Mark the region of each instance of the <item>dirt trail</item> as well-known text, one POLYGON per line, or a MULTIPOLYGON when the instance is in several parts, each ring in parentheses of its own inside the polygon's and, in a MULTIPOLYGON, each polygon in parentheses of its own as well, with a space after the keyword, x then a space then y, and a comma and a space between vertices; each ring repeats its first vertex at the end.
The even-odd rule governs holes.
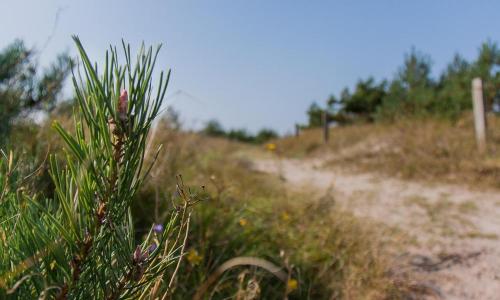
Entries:
POLYGON ((323 160, 265 159, 256 159, 253 163, 256 170, 281 176, 293 188, 312 188, 324 193, 333 192, 335 204, 353 212, 357 216, 371 219, 401 230, 415 241, 406 246, 404 253, 396 253, 395 260, 401 263, 399 270, 410 273, 423 285, 433 290, 441 299, 500 299, 500 241, 499 237, 500 233, 500 192, 494 190, 476 191, 458 185, 409 182, 391 178, 378 174, 356 174, 332 168, 323 168, 323 160))

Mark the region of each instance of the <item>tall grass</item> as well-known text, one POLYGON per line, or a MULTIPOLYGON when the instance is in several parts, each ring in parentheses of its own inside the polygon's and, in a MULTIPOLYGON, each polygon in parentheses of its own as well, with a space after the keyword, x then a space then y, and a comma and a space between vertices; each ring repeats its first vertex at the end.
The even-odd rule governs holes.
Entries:
POLYGON ((140 194, 136 211, 139 219, 146 219, 145 224, 156 220, 155 205, 169 206, 165 198, 173 192, 172 183, 163 185, 177 173, 183 173, 184 182, 206 184, 191 191, 203 196, 205 200, 193 213, 192 230, 187 242, 188 254, 179 274, 177 290, 180 299, 193 296, 225 262, 238 257, 251 257, 264 259, 281 268, 287 275, 287 281, 283 280, 264 269, 251 265, 239 265, 226 271, 203 292, 206 299, 246 298, 242 296, 257 291, 261 299, 282 299, 286 297, 297 299, 374 299, 398 297, 400 292, 390 277, 380 242, 378 232, 346 212, 337 210, 333 201, 320 201, 309 194, 290 193, 280 180, 252 170, 251 162, 243 157, 251 147, 223 140, 160 129, 155 141, 165 143, 170 150, 151 172, 155 175, 140 194))

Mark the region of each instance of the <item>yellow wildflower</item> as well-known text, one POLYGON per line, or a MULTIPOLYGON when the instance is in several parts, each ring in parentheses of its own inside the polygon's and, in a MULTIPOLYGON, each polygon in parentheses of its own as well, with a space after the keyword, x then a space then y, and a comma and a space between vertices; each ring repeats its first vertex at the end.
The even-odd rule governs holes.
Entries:
POLYGON ((287 282, 287 292, 291 292, 297 289, 298 287, 298 281, 295 279, 289 279, 287 282))
POLYGON ((290 216, 287 212, 283 212, 281 216, 281 218, 284 222, 288 222, 290 220, 290 216))
POLYGON ((248 222, 245 218, 241 218, 239 221, 240 226, 245 227, 248 223, 248 222))
POLYGON ((267 150, 272 152, 276 150, 276 144, 272 143, 268 143, 267 142, 266 147, 267 150))
POLYGON ((56 262, 54 259, 50 264, 50 270, 54 270, 54 269, 56 266, 56 262))
POLYGON ((187 259, 191 265, 198 265, 202 260, 202 256, 198 254, 198 251, 194 249, 190 249, 187 254, 187 259))

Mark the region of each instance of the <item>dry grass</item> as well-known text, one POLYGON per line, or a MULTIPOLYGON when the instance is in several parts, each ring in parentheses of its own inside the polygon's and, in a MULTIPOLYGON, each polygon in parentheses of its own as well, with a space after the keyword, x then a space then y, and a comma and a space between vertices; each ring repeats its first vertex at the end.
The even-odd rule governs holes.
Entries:
MULTIPOLYGON (((160 207, 155 208, 159 199, 168 198, 175 186, 173 179, 177 173, 183 174, 184 182, 192 186, 204 185, 204 189, 194 188, 208 199, 199 205, 195 211, 191 235, 187 246, 197 261, 186 262, 180 273, 177 289, 184 298, 188 297, 225 261, 238 256, 251 256, 264 258, 290 272, 290 277, 298 280, 298 288, 289 294, 290 299, 373 299, 400 298, 401 287, 395 284, 390 275, 378 229, 335 207, 332 201, 321 201, 309 194, 293 193, 287 190, 284 183, 277 178, 253 171, 250 161, 242 157, 241 153, 249 153, 247 145, 166 130, 160 130, 156 139, 165 145, 167 150, 153 170, 154 177, 139 196, 140 202, 134 210, 144 222, 161 222, 161 212, 168 208, 168 201, 160 201, 160 207)), ((262 299, 283 299, 287 286, 249 266, 227 272, 212 289, 212 298, 218 299, 242 292, 241 286, 251 286, 256 282, 262 299), (248 280, 247 284, 242 283, 242 278, 248 280)))
MULTIPOLYGON (((257 147, 171 130, 164 124, 159 129, 153 146, 162 142, 164 148, 144 188, 134 202, 133 213, 138 221, 136 225, 139 239, 143 228, 150 228, 151 223, 163 223, 168 211, 172 209, 170 200, 176 185, 176 175, 181 174, 191 193, 205 200, 196 207, 193 217, 190 235, 187 244, 187 255, 179 271, 178 279, 174 284, 175 299, 191 298, 196 291, 218 267, 231 258, 249 256, 263 258, 281 267, 294 279, 298 281, 297 288, 287 292, 287 284, 283 283, 255 267, 239 267, 224 273, 216 284, 210 288, 210 298, 217 299, 232 297, 248 291, 249 287, 257 285, 261 299, 283 299, 286 293, 290 299, 400 299, 406 287, 406 281, 395 281, 390 272, 388 258, 385 253, 386 245, 379 228, 335 207, 334 201, 325 201, 308 193, 290 192, 282 181, 275 177, 254 171, 250 161, 241 155, 258 151, 257 147)), ((48 125, 36 133, 43 143, 33 143, 33 151, 41 155, 50 143, 52 151, 59 151, 61 147, 48 125)))
POLYGON ((290 157, 322 157, 328 160, 328 165, 348 168, 359 171, 366 171, 383 172, 389 175, 410 179, 437 180, 444 182, 463 183, 475 185, 500 188, 500 120, 494 116, 490 116, 488 120, 489 128, 489 137, 488 154, 483 156, 477 155, 472 118, 471 114, 467 115, 457 122, 453 123, 448 121, 428 119, 424 120, 410 120, 402 121, 392 124, 365 124, 332 128, 330 134, 330 141, 326 145, 321 142, 321 130, 307 130, 298 138, 286 138, 277 141, 279 151, 284 155, 290 157))

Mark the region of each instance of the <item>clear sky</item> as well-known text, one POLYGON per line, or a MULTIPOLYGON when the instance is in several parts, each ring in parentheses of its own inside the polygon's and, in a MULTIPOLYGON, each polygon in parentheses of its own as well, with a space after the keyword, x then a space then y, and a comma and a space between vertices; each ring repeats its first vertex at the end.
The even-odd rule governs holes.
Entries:
POLYGON ((168 102, 179 110, 186 126, 198 127, 211 118, 219 119, 225 127, 245 127, 253 131, 263 127, 275 128, 283 133, 292 131, 294 123, 306 121, 305 111, 312 101, 324 102, 330 93, 338 94, 344 86, 353 86, 358 79, 372 75, 378 78, 391 78, 402 63, 404 55, 413 46, 432 57, 434 74, 438 74, 457 51, 470 60, 476 56, 479 45, 485 40, 500 41, 500 1, 421 0, 417 1, 344 1, 202 0, 198 1, 100 0, 75 1, 49 0, 0 0, 0 48, 18 38, 39 50, 39 64, 44 65, 62 51, 75 52, 70 36, 75 34, 79 35, 91 56, 98 61, 109 44, 119 44, 122 37, 136 47, 142 42, 164 44, 158 67, 173 69, 168 102))

